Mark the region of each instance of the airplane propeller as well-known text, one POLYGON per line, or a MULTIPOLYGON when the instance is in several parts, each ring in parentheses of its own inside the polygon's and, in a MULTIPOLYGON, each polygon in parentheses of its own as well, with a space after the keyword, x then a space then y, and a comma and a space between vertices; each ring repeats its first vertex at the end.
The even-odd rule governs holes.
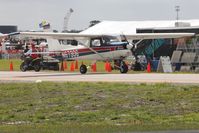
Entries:
POLYGON ((134 54, 134 50, 135 52, 136 45, 129 42, 126 36, 123 34, 122 36, 121 34, 122 41, 127 42, 126 48, 130 50, 131 50, 133 56, 134 54))

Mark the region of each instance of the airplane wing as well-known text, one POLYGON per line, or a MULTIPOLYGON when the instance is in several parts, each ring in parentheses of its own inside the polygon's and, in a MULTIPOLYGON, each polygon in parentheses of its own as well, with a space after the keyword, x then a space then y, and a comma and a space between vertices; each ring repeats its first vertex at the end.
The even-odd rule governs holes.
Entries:
POLYGON ((137 40, 152 39, 162 39, 171 38, 175 38, 190 37, 195 36, 195 33, 139 33, 134 35, 130 34, 125 34, 125 37, 129 40, 137 40))
POLYGON ((16 36, 18 34, 23 37, 38 38, 47 38, 60 39, 64 39, 75 40, 79 40, 84 39, 82 40, 88 39, 92 37, 98 37, 99 35, 84 34, 76 33, 62 33, 46 32, 18 32, 20 33, 15 33, 16 36))
MULTIPOLYGON (((45 32, 19 32, 18 34, 23 37, 38 38, 48 38, 61 39, 78 40, 85 40, 91 38, 102 36, 106 36, 108 35, 100 34, 92 34, 74 33, 63 33, 45 32)), ((186 37, 190 37, 195 35, 195 33, 139 33, 135 34, 122 34, 129 40, 138 40, 151 39, 155 39, 172 38, 177 38, 186 37)), ((115 36, 117 35, 112 35, 115 36)), ((108 36, 110 36, 109 34, 108 36)))

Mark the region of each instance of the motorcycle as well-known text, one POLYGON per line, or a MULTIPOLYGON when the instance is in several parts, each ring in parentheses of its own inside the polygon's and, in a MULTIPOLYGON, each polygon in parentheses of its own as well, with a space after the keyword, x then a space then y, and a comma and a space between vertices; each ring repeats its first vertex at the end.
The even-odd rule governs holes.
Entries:
POLYGON ((32 58, 28 56, 22 55, 21 59, 23 60, 23 61, 20 66, 20 70, 24 72, 28 70, 35 70, 33 71, 39 72, 41 69, 41 59, 40 58, 32 59, 32 58))

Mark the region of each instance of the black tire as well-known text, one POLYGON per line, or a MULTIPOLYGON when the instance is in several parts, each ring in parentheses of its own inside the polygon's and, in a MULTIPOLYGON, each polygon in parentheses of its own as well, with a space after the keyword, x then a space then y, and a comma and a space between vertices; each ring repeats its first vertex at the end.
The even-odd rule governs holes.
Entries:
POLYGON ((87 72, 87 68, 86 65, 81 65, 80 68, 80 72, 81 74, 85 74, 87 72))
POLYGON ((23 72, 24 72, 28 69, 25 67, 25 62, 22 62, 20 66, 20 70, 23 72))
POLYGON ((127 73, 128 71, 128 67, 124 61, 121 61, 120 68, 120 72, 123 73, 127 73))
POLYGON ((59 66, 58 62, 55 66, 54 70, 57 71, 59 71, 59 66))
POLYGON ((35 62, 33 66, 35 71, 35 72, 39 72, 41 69, 41 67, 40 62, 35 62))

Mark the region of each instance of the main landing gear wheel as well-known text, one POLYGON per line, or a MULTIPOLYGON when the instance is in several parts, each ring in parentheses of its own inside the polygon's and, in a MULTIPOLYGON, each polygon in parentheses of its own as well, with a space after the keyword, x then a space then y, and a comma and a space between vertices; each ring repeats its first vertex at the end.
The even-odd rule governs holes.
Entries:
POLYGON ((128 67, 124 61, 121 61, 120 66, 120 72, 123 73, 127 73, 128 71, 128 67))
POLYGON ((80 72, 81 74, 85 74, 87 72, 87 68, 86 65, 81 65, 80 68, 80 72))

